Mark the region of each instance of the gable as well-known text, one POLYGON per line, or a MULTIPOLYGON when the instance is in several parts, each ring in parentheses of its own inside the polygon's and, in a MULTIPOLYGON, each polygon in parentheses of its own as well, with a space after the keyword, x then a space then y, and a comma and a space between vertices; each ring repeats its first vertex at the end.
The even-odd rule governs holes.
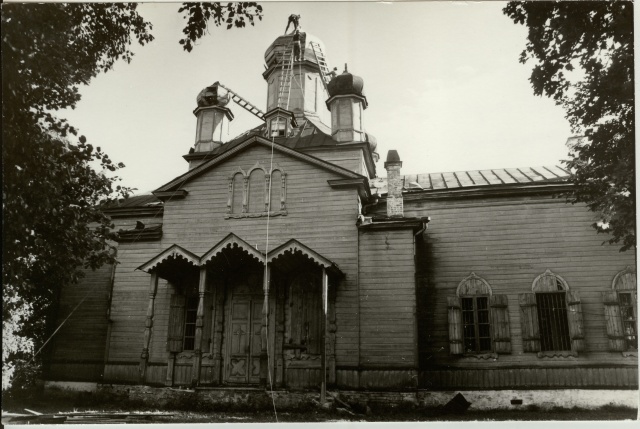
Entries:
POLYGON ((253 135, 241 143, 236 145, 225 152, 207 161, 184 174, 176 178, 154 191, 154 195, 178 190, 188 182, 221 164, 235 157, 249 148, 255 146, 261 146, 293 158, 297 159, 315 167, 324 169, 334 173, 341 178, 360 179, 368 180, 363 176, 305 153, 302 153, 282 145, 276 142, 272 142, 264 138, 253 135))

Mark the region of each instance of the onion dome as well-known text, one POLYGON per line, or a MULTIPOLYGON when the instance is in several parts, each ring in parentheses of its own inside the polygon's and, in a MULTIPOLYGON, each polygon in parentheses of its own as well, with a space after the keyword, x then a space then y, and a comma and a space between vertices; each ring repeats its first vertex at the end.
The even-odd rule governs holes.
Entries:
POLYGON ((224 107, 229 103, 230 99, 230 94, 224 90, 224 94, 220 94, 220 88, 217 82, 212 85, 203 89, 198 95, 196 99, 198 107, 209 107, 213 106, 224 107))
POLYGON ((341 95, 354 95, 363 96, 363 90, 364 82, 362 78, 348 72, 345 66, 345 71, 331 80, 328 85, 328 90, 330 97, 341 95))
MULTIPOLYGON (((280 64, 285 50, 287 48, 291 49, 293 45, 294 33, 279 36, 266 50, 264 56, 267 67, 269 67, 280 64)), ((304 32, 299 32, 300 44, 302 49, 301 56, 304 61, 309 61, 315 64, 318 64, 311 42, 319 44, 323 52, 326 54, 325 48, 323 42, 315 36, 304 32)))
POLYGON ((369 147, 372 153, 376 153, 377 144, 377 140, 374 136, 367 132, 365 132, 365 140, 369 145, 369 147))

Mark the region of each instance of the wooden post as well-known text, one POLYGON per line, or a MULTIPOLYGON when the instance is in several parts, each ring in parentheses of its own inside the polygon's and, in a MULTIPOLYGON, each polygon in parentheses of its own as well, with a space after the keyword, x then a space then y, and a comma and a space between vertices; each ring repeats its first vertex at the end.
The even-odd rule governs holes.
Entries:
MULTIPOLYGON (((336 383, 336 358, 335 351, 337 326, 336 325, 336 312, 335 303, 336 301, 337 285, 335 284, 328 283, 327 290, 328 294, 327 305, 327 321, 328 325, 327 330, 327 371, 328 369, 327 382, 328 386, 334 386, 336 383)), ((334 280, 335 283, 338 280, 334 280)))
POLYGON ((326 355, 327 353, 327 331, 328 325, 327 321, 328 311, 328 278, 325 267, 322 267, 322 289, 323 329, 322 344, 321 365, 322 371, 321 394, 321 403, 326 404, 326 399, 327 363, 326 355))
POLYGON ((200 381, 200 375, 202 351, 201 349, 203 329, 204 309, 204 297, 206 289, 206 279, 207 269, 205 265, 200 268, 199 285, 199 299, 196 317, 196 325, 194 351, 194 365, 192 373, 192 385, 198 385, 200 381))
POLYGON ((260 361, 260 384, 266 387, 268 374, 267 371, 269 370, 268 365, 267 344, 268 314, 269 293, 270 271, 270 267, 265 261, 265 269, 263 290, 264 296, 264 300, 262 310, 261 346, 260 361))
POLYGON ((275 343, 274 352, 276 364, 275 367, 275 378, 276 386, 282 386, 284 383, 284 351, 283 346, 284 342, 285 322, 284 318, 285 314, 285 288, 282 281, 276 282, 275 293, 277 294, 275 314, 276 322, 275 343))
POLYGON ((143 341, 143 347, 141 357, 139 373, 140 377, 140 382, 144 383, 146 375, 146 371, 149 355, 149 347, 153 323, 154 309, 154 301, 157 293, 158 277, 156 272, 152 272, 150 277, 149 300, 145 324, 145 327, 143 341))
POLYGON ((214 302, 215 312, 214 310, 213 333, 213 369, 214 373, 213 378, 214 383, 221 384, 222 382, 222 346, 224 313, 224 306, 225 284, 218 279, 214 279, 215 297, 214 302))

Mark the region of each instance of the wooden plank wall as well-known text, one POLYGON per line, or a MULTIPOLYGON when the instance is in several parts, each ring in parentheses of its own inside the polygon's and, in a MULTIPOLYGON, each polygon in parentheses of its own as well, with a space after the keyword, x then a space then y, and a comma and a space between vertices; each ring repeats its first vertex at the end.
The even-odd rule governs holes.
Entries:
MULTIPOLYGON (((135 269, 168 247, 162 240, 119 243, 118 258, 119 264, 115 275, 111 308, 111 331, 107 361, 121 362, 126 361, 139 362, 143 346, 143 335, 145 327, 146 314, 149 301, 149 290, 150 274, 135 269)), ((148 218, 117 219, 116 227, 133 227, 138 219, 147 225, 162 222, 161 218, 146 217, 148 218), (119 226, 126 221, 127 225, 119 226)), ((159 282, 159 292, 162 286, 165 282, 159 282)), ((156 306, 155 311, 163 311, 156 306)))
POLYGON ((361 348, 360 365, 366 367, 392 367, 417 368, 417 335, 415 322, 416 302, 414 247, 413 234, 411 230, 361 230, 359 238, 360 282, 360 340, 361 348))
POLYGON ((425 388, 434 390, 471 389, 550 388, 560 389, 565 388, 638 388, 638 367, 588 367, 586 368, 525 368, 507 369, 503 368, 493 369, 489 368, 423 371, 420 372, 420 385, 425 388))
MULTIPOLYGON (((620 352, 608 352, 606 329, 601 292, 609 289, 616 273, 635 262, 635 253, 631 251, 620 253, 618 246, 601 245, 606 236, 596 234, 591 225, 596 217, 583 206, 566 204, 564 200, 546 196, 516 197, 405 201, 405 216, 431 216, 431 221, 424 237, 424 245, 419 248, 419 285, 418 292, 421 368, 425 370, 464 369, 491 369, 512 368, 516 371, 545 371, 549 368, 637 366, 637 357, 624 357, 620 352), (548 269, 563 277, 571 289, 579 292, 582 303, 587 350, 576 357, 539 358, 536 353, 523 352, 518 293, 531 292, 533 279, 548 269), (451 357, 449 353, 446 297, 455 295, 458 283, 473 271, 490 283, 494 294, 507 294, 511 335, 512 353, 492 359, 481 359, 470 357, 451 357)), ((457 383, 446 377, 462 376, 454 370, 454 375, 434 375, 440 384, 457 383)), ((557 379, 548 376, 544 385, 552 385, 557 379)), ((524 378, 513 378, 512 383, 523 383, 524 378)), ((569 377, 582 377, 587 369, 581 369, 581 374, 569 377)))
POLYGON ((57 320, 57 324, 62 326, 52 339, 49 355, 48 370, 45 377, 52 380, 71 379, 75 381, 97 381, 101 378, 104 360, 108 328, 108 318, 107 313, 113 265, 106 265, 96 270, 84 270, 85 277, 77 284, 64 287, 61 292, 57 320))
POLYGON ((357 148, 350 150, 335 150, 329 149, 308 151, 308 154, 332 163, 349 170, 366 176, 368 175, 362 149, 357 148))

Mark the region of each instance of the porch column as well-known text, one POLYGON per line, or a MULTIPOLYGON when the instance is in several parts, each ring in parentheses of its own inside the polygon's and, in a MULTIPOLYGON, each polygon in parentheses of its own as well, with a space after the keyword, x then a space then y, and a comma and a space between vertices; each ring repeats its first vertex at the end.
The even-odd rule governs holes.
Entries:
POLYGON ((154 303, 157 291, 158 277, 156 272, 152 272, 150 280, 149 297, 149 302, 146 317, 143 341, 143 347, 141 355, 140 367, 139 370, 140 382, 144 383, 146 375, 146 371, 149 355, 149 347, 153 323, 154 309, 154 303))
POLYGON ((199 287, 198 291, 199 293, 199 299, 196 317, 196 325, 194 351, 194 365, 192 373, 192 385, 198 385, 200 380, 201 359, 202 355, 201 347, 203 330, 204 310, 204 299, 206 288, 206 278, 207 270, 205 265, 200 268, 199 287))
POLYGON ((260 363, 260 384, 266 386, 268 374, 268 359, 267 348, 268 312, 269 294, 270 272, 270 265, 265 261, 265 270, 263 290, 264 298, 262 312, 261 344, 260 363))

